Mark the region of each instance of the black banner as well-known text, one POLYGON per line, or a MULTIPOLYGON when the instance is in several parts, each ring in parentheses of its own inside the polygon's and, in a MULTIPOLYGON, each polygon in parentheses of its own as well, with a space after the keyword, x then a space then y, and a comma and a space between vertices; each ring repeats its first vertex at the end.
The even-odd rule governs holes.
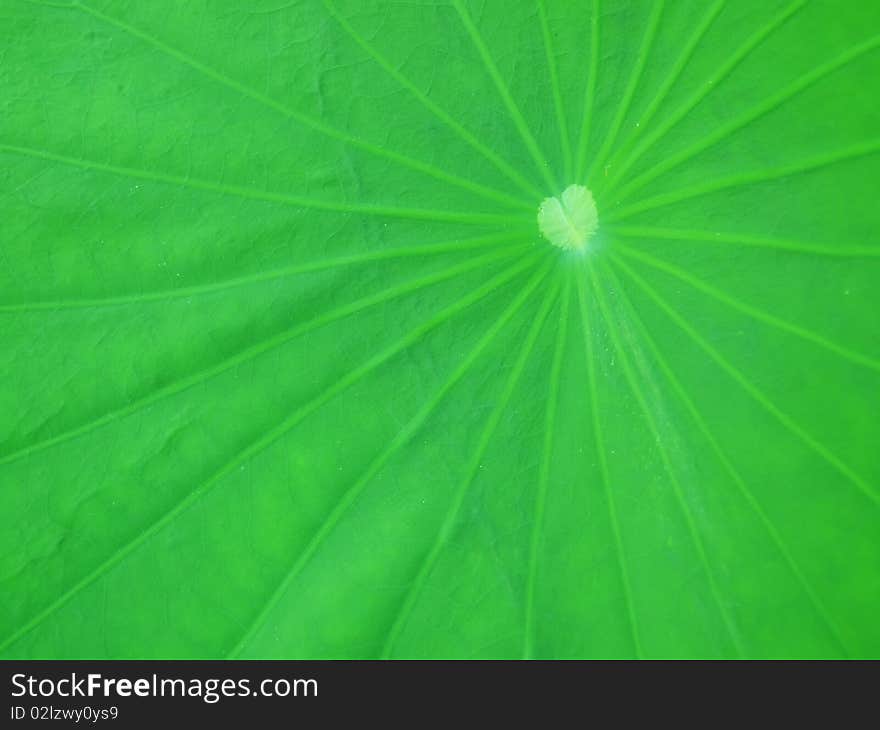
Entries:
POLYGON ((152 727, 214 722, 239 724, 317 722, 358 718, 362 721, 396 721, 413 726, 444 721, 541 718, 545 723, 607 726, 603 718, 613 718, 613 724, 649 720, 766 721, 775 715, 781 720, 803 713, 815 721, 824 713, 835 725, 848 716, 859 717, 861 704, 868 708, 877 687, 877 664, 852 662, 800 663, 617 662, 395 661, 0 661, 5 701, 0 727, 36 722, 103 727, 152 727))

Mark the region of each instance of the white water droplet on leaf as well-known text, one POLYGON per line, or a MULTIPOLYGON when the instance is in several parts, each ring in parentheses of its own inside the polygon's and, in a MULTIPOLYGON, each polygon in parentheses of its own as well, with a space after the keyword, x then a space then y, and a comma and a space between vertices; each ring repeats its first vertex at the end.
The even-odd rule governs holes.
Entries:
POLYGON ((566 250, 583 251, 598 228, 598 213, 592 193, 588 188, 578 185, 571 185, 558 197, 545 198, 538 209, 538 225, 543 236, 554 245, 566 250))

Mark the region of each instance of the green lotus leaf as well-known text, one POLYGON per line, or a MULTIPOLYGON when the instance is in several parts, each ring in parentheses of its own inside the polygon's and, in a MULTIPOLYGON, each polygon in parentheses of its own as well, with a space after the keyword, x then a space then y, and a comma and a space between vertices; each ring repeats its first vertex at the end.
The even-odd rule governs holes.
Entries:
POLYGON ((880 4, 871 0, 460 0, 398 3, 381 0, 2 1, 0 20, 0 654, 6 658, 733 657, 880 657, 880 205, 880 4))

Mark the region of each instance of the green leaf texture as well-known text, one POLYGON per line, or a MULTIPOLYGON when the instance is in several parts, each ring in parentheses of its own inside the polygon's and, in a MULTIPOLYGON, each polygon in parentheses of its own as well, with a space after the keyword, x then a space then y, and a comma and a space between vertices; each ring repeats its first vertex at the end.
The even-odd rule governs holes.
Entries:
POLYGON ((0 31, 0 655, 8 658, 199 657, 646 657, 880 657, 880 204, 880 4, 872 0, 463 0, 406 3, 370 0, 88 0, 70 3, 1 0, 0 31), (562 251, 541 238, 536 219, 539 203, 573 183, 595 194, 600 227, 585 253, 562 251))

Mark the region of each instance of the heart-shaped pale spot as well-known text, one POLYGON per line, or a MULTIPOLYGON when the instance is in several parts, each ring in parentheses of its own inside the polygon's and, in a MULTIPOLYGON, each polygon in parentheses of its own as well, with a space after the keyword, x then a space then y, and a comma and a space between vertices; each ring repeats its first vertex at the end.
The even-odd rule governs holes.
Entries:
POLYGON ((598 228, 598 213, 592 193, 588 188, 578 185, 571 185, 558 197, 550 197, 543 200, 538 211, 538 225, 543 236, 554 245, 566 250, 582 251, 598 228))

